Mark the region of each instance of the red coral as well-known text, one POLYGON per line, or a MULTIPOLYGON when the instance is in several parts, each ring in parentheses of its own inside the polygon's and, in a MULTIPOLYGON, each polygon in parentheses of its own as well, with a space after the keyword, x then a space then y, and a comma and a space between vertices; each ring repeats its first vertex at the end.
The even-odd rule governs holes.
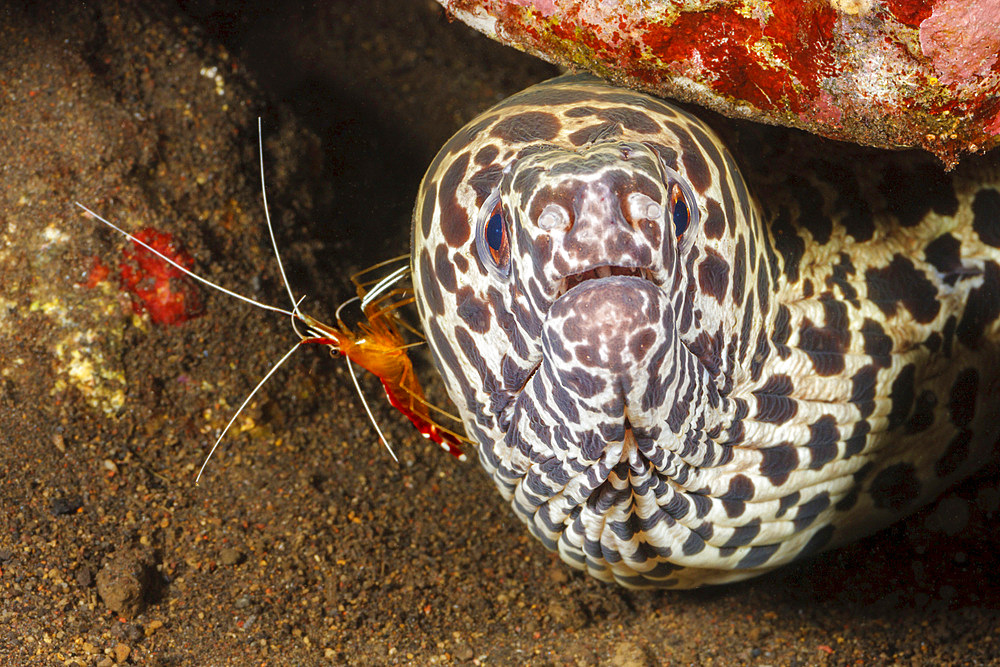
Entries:
MULTIPOLYGON (((136 313, 147 312, 156 324, 178 324, 201 314, 203 305, 193 282, 178 269, 148 251, 137 243, 123 249, 123 258, 119 265, 122 285, 133 297, 133 307, 136 313)), ((185 251, 176 245, 171 235, 151 228, 144 228, 133 236, 185 267, 193 266, 193 260, 185 251)))

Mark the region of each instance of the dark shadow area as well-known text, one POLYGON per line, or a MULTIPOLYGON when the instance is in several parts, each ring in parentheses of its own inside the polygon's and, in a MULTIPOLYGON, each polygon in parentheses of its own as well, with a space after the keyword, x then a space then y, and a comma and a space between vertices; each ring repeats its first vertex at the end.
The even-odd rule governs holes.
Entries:
MULTIPOLYGON (((498 83, 496 101, 519 89, 526 76, 540 80, 557 73, 555 68, 483 39, 461 24, 451 24, 436 4, 393 0, 280 3, 203 1, 193 0, 178 5, 250 68, 266 97, 288 107, 300 122, 318 137, 323 161, 317 173, 328 188, 318 206, 319 219, 294 221, 312 241, 333 251, 349 247, 353 270, 408 251, 410 218, 418 184, 437 147, 484 106, 462 86, 485 77, 481 72, 508 66, 517 80, 498 83)), ((341 273, 326 276, 332 283, 347 279, 341 273)), ((270 193, 277 203, 281 193, 270 193)))

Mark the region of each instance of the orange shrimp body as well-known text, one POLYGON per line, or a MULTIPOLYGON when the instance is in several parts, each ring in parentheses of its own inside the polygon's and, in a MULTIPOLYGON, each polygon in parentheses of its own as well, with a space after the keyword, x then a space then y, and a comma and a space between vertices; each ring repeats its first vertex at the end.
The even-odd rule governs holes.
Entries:
POLYGON ((459 437, 434 423, 429 413, 428 404, 416 376, 403 339, 395 323, 387 314, 393 306, 378 309, 375 302, 363 309, 367 322, 359 323, 360 336, 351 330, 339 319, 336 329, 302 313, 298 314, 315 336, 303 337, 299 344, 314 343, 328 345, 332 351, 345 357, 379 378, 391 405, 405 415, 423 436, 437 443, 456 458, 464 459, 459 437))

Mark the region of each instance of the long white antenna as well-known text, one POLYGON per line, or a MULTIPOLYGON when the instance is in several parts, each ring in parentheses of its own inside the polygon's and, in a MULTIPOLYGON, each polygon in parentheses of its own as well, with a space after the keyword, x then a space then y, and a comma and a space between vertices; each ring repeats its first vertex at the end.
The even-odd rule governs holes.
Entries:
POLYGON ((227 424, 206 457, 202 465, 196 478, 196 485, 197 485, 207 464, 219 445, 221 441, 247 404, 249 403, 257 392, 277 369, 299 348, 300 344, 296 343, 267 373, 254 388, 243 402, 227 424))
POLYGON ((378 435, 392 457, 398 464, 398 459, 387 439, 381 430, 375 419, 361 388, 355 373, 353 365, 349 358, 345 357, 350 375, 367 414, 378 435))
MULTIPOLYGON (((258 142, 262 196, 266 222, 273 249, 281 277, 292 304, 295 315, 292 316, 293 329, 301 337, 295 325, 295 316, 300 315, 299 305, 304 298, 296 300, 290 286, 283 264, 275 237, 267 203, 262 135, 262 121, 258 116, 258 142)), ((374 417, 366 398, 361 388, 352 364, 349 358, 344 356, 350 375, 359 397, 368 416, 380 439, 387 449, 394 461, 398 463, 398 459, 374 417)), ((338 307, 336 315, 339 322, 341 309, 348 303, 358 298, 354 297, 338 307)), ((392 280, 389 285, 399 280, 402 275, 392 280)), ((291 350, 278 364, 282 363, 291 353, 291 350)), ((265 379, 275 370, 276 366, 265 379)))
MULTIPOLYGON (((269 378, 298 348, 302 344, 300 342, 286 353, 268 372, 258 383, 233 415, 221 433, 203 462, 196 479, 196 486, 199 482, 200 478, 210 459, 226 434, 232 425, 256 393, 266 382, 269 378)), ((294 305, 296 309, 301 302, 306 296, 302 296, 294 305)), ((292 322, 294 323, 296 317, 292 316, 292 322)))
POLYGON ((291 302, 295 307, 296 314, 298 314, 297 304, 286 275, 274 234, 273 228, 270 218, 266 195, 263 148, 262 141, 262 127, 261 118, 258 116, 258 133, 259 155, 262 195, 264 209, 267 226, 275 256, 283 283, 289 296, 291 302))

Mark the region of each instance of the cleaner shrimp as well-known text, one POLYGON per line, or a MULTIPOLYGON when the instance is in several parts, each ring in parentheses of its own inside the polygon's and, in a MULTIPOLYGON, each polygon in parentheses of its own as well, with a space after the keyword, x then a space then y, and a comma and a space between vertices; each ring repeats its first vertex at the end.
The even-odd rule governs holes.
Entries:
MULTIPOLYGON (((336 326, 325 324, 300 310, 299 306, 305 297, 295 298, 285 272, 271 222, 265 187, 261 122, 258 118, 258 137, 263 205, 270 239, 281 278, 292 305, 290 310, 260 302, 203 278, 145 242, 78 202, 77 206, 91 216, 200 283, 257 307, 289 316, 299 340, 271 368, 249 394, 223 429, 205 459, 196 478, 198 482, 212 456, 235 421, 256 394, 289 357, 304 344, 326 345, 333 355, 344 356, 353 382, 368 416, 382 442, 394 460, 398 459, 376 420, 362 392, 353 364, 357 365, 379 378, 390 404, 405 416, 422 436, 438 444, 446 451, 464 462, 467 458, 460 445, 470 440, 438 424, 430 414, 432 409, 457 421, 456 417, 428 402, 416 375, 407 350, 423 342, 406 343, 400 330, 401 322, 397 310, 414 302, 411 289, 394 286, 408 276, 409 266, 400 267, 367 289, 359 277, 402 258, 397 258, 377 264, 351 276, 358 294, 339 306, 335 314, 336 326), (359 302, 364 318, 353 331, 341 317, 342 309, 353 302, 359 302), (303 324, 305 331, 300 331, 296 323, 303 324)), ((414 334, 421 334, 407 326, 414 334)))

